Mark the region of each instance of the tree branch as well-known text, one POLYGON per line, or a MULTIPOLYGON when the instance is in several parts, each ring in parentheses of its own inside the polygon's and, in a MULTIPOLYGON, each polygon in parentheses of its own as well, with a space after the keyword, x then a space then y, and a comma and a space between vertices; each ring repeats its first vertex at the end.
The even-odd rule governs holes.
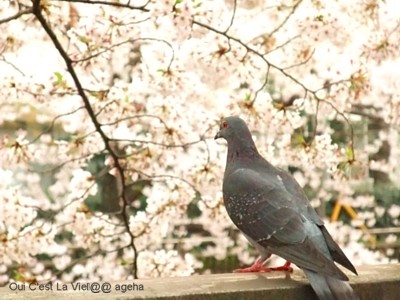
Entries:
MULTIPOLYGON (((342 117, 349 126, 350 130, 350 143, 349 147, 351 148, 352 156, 349 160, 351 162, 355 162, 354 139, 354 130, 349 120, 344 113, 340 111, 329 101, 320 97, 317 95, 318 91, 326 88, 325 85, 322 89, 312 90, 306 87, 302 82, 286 71, 286 68, 280 67, 270 62, 266 57, 266 55, 261 53, 238 38, 230 35, 225 31, 222 31, 211 26, 195 20, 193 20, 193 24, 195 24, 225 37, 228 39, 228 42, 233 41, 237 43, 243 47, 249 52, 263 60, 267 66, 267 71, 266 75, 267 77, 256 92, 254 97, 251 103, 253 105, 259 92, 267 85, 269 73, 271 68, 276 70, 284 76, 288 78, 301 87, 304 91, 306 97, 308 93, 309 94, 313 95, 315 100, 325 103, 332 107, 338 115, 342 117)), ((299 0, 295 5, 292 11, 289 15, 285 20, 286 23, 291 14, 293 14, 295 10, 302 1, 303 0, 299 0)), ((301 63, 302 64, 306 63, 311 57, 311 56, 301 63)), ((341 80, 336 83, 340 83, 346 82, 349 80, 341 80)), ((229 48, 225 53, 230 51, 229 48)), ((336 84, 334 82, 330 85, 336 84)), ((290 67, 298 66, 294 65, 290 67)))
POLYGON ((129 217, 127 214, 129 203, 125 195, 126 186, 125 181, 124 170, 119 161, 119 157, 114 151, 108 137, 102 129, 100 124, 97 120, 96 115, 77 75, 73 66, 73 62, 64 49, 53 30, 50 27, 42 13, 41 0, 32 0, 33 4, 32 11, 51 40, 66 64, 67 69, 72 78, 89 116, 96 130, 99 134, 105 145, 105 148, 113 159, 115 167, 118 171, 121 182, 122 190, 120 195, 123 201, 122 213, 122 217, 126 230, 130 237, 130 246, 134 252, 133 273, 134 278, 137 278, 137 250, 135 244, 135 238, 130 230, 129 217))
POLYGON ((123 8, 127 8, 136 10, 140 10, 144 12, 149 12, 149 11, 146 7, 149 2, 149 1, 145 3, 146 4, 140 6, 136 6, 130 5, 130 1, 126 1, 128 2, 126 4, 114 1, 93 0, 53 0, 51 1, 67 2, 74 3, 91 4, 93 5, 98 4, 123 8))
POLYGON ((32 8, 28 8, 20 11, 13 15, 9 17, 3 18, 5 19, 0 19, 0 24, 6 23, 13 20, 17 19, 26 14, 31 14, 32 12, 32 8))

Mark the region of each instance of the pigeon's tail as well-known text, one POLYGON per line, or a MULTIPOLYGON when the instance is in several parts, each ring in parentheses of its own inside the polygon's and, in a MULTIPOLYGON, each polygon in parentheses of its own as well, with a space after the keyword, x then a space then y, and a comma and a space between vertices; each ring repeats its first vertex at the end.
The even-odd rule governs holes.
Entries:
POLYGON ((311 285, 320 300, 359 300, 359 297, 355 293, 349 283, 346 281, 339 280, 335 278, 325 276, 314 272, 309 270, 303 269, 304 272, 308 278, 311 285))

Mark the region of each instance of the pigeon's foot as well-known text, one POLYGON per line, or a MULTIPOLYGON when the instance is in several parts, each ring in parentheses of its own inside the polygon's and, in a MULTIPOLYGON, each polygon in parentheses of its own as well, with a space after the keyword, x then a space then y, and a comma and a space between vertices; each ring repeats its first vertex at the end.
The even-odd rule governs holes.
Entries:
POLYGON ((260 258, 256 260, 256 261, 252 266, 244 268, 242 268, 234 270, 234 272, 242 273, 257 272, 271 272, 272 269, 263 266, 264 261, 260 258))
POLYGON ((269 269, 273 271, 284 271, 293 272, 293 268, 291 266, 290 268, 291 262, 287 261, 286 262, 283 266, 275 267, 270 267, 269 269))

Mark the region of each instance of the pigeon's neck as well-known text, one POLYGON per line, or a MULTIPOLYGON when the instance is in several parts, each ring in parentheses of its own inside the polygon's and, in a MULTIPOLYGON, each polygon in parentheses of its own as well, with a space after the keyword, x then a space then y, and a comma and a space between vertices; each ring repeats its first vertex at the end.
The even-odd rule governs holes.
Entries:
POLYGON ((259 154, 253 140, 251 138, 249 139, 237 139, 233 141, 228 142, 228 148, 227 163, 231 163, 235 161, 244 161, 253 160, 259 158, 259 154))

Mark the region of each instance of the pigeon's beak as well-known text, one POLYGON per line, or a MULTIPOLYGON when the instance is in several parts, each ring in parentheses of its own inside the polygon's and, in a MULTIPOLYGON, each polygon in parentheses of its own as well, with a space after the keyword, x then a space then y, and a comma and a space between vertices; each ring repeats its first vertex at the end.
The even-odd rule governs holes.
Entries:
POLYGON ((215 140, 219 138, 221 138, 220 131, 218 131, 214 138, 215 140))

